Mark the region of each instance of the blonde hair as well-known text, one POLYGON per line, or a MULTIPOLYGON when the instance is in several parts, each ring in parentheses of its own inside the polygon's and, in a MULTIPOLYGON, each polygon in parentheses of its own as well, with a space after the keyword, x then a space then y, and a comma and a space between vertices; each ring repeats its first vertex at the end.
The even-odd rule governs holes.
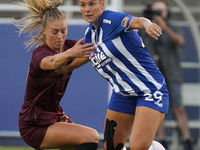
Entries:
POLYGON ((24 0, 24 4, 23 2, 17 2, 17 4, 19 4, 29 9, 31 12, 27 14, 19 20, 15 22, 17 23, 15 25, 20 31, 19 30, 19 35, 22 33, 29 33, 31 39, 25 42, 26 48, 30 47, 29 48, 28 50, 37 44, 39 46, 44 44, 46 40, 41 30, 42 26, 45 30, 47 21, 51 21, 57 19, 61 19, 66 18, 62 12, 57 8, 58 6, 62 5, 63 1, 64 0, 24 0), (38 29, 40 29, 39 33, 38 34, 34 36, 33 33, 33 32, 38 29), (30 18, 31 20, 32 21, 24 24, 19 24, 25 21, 29 20, 30 18))

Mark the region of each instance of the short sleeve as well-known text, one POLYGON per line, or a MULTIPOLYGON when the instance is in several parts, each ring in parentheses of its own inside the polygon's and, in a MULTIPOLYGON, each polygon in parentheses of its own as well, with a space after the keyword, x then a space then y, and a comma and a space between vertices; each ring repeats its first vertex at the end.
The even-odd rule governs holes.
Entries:
POLYGON ((120 12, 107 11, 103 14, 102 19, 102 28, 104 37, 104 40, 110 40, 114 39, 120 35, 124 32, 126 32, 130 25, 131 19, 135 17, 128 14, 120 12))
POLYGON ((133 20, 131 19, 135 17, 128 14, 120 12, 111 12, 113 13, 109 13, 107 17, 110 18, 107 20, 111 19, 112 23, 112 27, 115 28, 116 33, 118 30, 118 32, 125 31, 129 28, 131 20, 133 20))
POLYGON ((32 64, 34 67, 35 68, 40 68, 40 66, 42 59, 48 56, 54 55, 48 50, 42 49, 41 49, 39 50, 38 50, 34 52, 33 51, 32 60, 32 64))

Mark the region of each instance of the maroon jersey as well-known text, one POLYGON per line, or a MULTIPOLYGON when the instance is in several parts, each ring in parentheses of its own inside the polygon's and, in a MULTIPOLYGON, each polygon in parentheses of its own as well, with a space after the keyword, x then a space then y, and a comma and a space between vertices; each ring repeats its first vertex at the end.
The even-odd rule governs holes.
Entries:
MULTIPOLYGON (((19 121, 21 124, 28 125, 45 125, 53 123, 59 121, 64 112, 62 108, 59 104, 60 101, 64 94, 69 80, 71 75, 71 73, 63 75, 53 76, 49 74, 53 71, 51 70, 43 70, 40 68, 40 64, 43 58, 49 56, 51 56, 57 54, 56 52, 50 49, 47 45, 48 44, 43 44, 45 45, 40 46, 33 51, 32 56, 30 63, 26 86, 24 104, 23 102, 22 108, 19 115, 19 121)), ((64 45, 63 47, 63 51, 65 51, 75 45, 76 41, 70 40, 66 40, 64 45)))

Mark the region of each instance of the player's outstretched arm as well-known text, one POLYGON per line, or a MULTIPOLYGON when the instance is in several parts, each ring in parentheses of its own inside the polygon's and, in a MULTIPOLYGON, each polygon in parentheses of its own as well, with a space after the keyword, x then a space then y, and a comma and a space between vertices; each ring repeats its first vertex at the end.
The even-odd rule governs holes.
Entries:
POLYGON ((63 74, 65 74, 69 73, 75 69, 80 67, 88 62, 89 62, 89 58, 76 58, 72 63, 66 66, 60 67, 62 68, 57 69, 52 72, 51 73, 52 76, 63 74))
POLYGON ((50 56, 43 58, 40 65, 41 69, 46 70, 55 70, 60 68, 66 65, 69 60, 76 58, 89 58, 94 51, 96 50, 96 48, 93 43, 88 43, 84 45, 83 44, 84 39, 82 39, 78 41, 73 47, 66 51, 61 53, 55 54, 57 55, 50 56))
POLYGON ((156 40, 158 40, 158 38, 161 34, 162 36, 162 30, 157 24, 153 23, 148 19, 143 17, 134 17, 131 21, 130 25, 129 30, 136 29, 145 29, 147 33, 148 34, 153 38, 156 40))

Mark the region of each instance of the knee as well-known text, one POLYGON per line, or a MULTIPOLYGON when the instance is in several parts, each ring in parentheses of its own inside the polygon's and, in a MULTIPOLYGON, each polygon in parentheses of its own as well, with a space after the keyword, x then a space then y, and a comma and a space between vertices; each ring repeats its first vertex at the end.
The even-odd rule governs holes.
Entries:
POLYGON ((94 129, 89 129, 84 135, 83 139, 82 137, 81 139, 78 143, 78 145, 76 149, 74 150, 88 150, 88 149, 92 150, 96 150, 98 147, 99 140, 99 136, 98 132, 94 129))
POLYGON ((85 139, 88 140, 90 142, 95 143, 99 143, 99 136, 98 132, 94 129, 91 129, 89 139, 85 139))
POLYGON ((84 136, 80 139, 79 144, 88 143, 99 143, 99 136, 98 132, 94 129, 90 128, 92 129, 87 130, 87 132, 85 132, 84 136))

